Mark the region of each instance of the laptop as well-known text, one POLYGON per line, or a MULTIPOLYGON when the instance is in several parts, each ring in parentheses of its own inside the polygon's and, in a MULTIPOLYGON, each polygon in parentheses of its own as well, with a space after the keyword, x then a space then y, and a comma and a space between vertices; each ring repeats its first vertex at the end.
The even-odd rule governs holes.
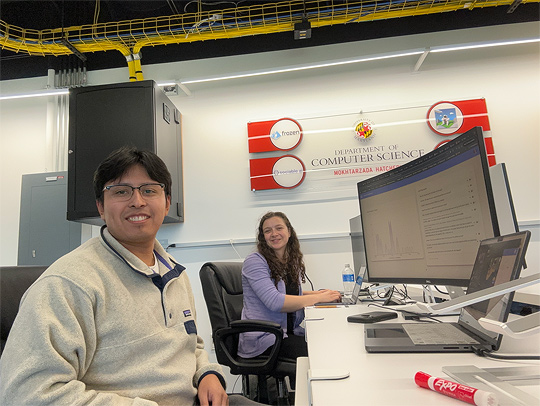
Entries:
MULTIPOLYGON (((366 351, 374 353, 379 352, 466 352, 475 349, 484 349, 490 351, 498 350, 502 339, 501 335, 484 329, 477 320, 482 317, 503 322, 507 320, 513 297, 513 292, 507 294, 489 299, 464 307, 461 311, 458 321, 454 323, 447 322, 439 323, 386 323, 366 325, 364 329, 366 351)), ((466 295, 494 286, 517 279, 521 270, 530 237, 530 231, 524 231, 481 241, 478 250, 466 295)))
POLYGON ((361 267, 361 268, 356 279, 355 285, 352 292, 351 297, 343 297, 341 302, 320 302, 315 304, 315 306, 323 306, 350 305, 354 305, 357 303, 361 293, 361 289, 366 269, 365 267, 361 267))

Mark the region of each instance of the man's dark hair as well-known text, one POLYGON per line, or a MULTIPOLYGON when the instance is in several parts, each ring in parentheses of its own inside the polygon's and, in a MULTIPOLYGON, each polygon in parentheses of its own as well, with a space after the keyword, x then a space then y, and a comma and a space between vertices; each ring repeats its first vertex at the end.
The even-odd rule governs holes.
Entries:
POLYGON ((112 152, 105 160, 101 162, 94 174, 93 183, 96 200, 103 202, 103 190, 107 182, 118 179, 128 171, 133 165, 141 165, 147 172, 150 178, 157 182, 165 185, 164 189, 166 196, 171 196, 171 187, 172 181, 170 173, 162 159, 158 157, 155 153, 150 151, 140 150, 134 147, 124 146, 112 152))

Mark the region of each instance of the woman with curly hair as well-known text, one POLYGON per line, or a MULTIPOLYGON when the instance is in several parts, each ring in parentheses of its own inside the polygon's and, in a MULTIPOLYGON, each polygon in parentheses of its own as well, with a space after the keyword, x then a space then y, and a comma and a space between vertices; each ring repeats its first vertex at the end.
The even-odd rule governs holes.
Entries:
MULTIPOLYGON (((242 276, 244 306, 241 319, 273 321, 280 324, 284 332, 284 338, 280 351, 280 357, 295 359, 300 356, 307 356, 307 346, 304 336, 304 329, 299 325, 304 317, 304 307, 320 302, 332 302, 341 300, 340 293, 332 290, 302 291, 301 283, 305 281, 306 275, 303 257, 295 230, 283 212, 268 212, 260 220, 257 235, 257 251, 247 256, 243 263, 242 276)), ((240 335, 238 355, 247 358, 251 358, 269 351, 276 338, 269 333, 251 332, 240 335)))

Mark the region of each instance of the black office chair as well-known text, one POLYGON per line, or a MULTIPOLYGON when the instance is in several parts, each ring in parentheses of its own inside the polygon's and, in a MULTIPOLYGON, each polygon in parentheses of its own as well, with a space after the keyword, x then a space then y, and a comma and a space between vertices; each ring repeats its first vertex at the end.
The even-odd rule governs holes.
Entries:
POLYGON ((21 298, 25 292, 30 286, 47 268, 47 266, 4 266, 0 268, 0 356, 3 351, 5 343, 18 311, 21 298))
POLYGON ((285 376, 294 376, 296 368, 296 359, 280 359, 278 355, 283 337, 283 331, 278 323, 260 320, 241 320, 241 314, 243 306, 243 296, 241 272, 242 268, 242 262, 210 262, 204 264, 199 272, 203 291, 212 327, 213 340, 218 362, 229 367, 233 375, 242 375, 243 386, 242 395, 262 403, 268 403, 270 399, 265 377, 270 376, 276 379, 277 394, 277 405, 289 405, 288 397, 289 393, 285 381, 285 376), (275 335, 276 341, 269 355, 265 356, 261 355, 253 358, 244 358, 237 356, 239 333, 258 331, 267 332, 275 335), (250 394, 249 375, 256 375, 258 380, 257 397, 250 394))

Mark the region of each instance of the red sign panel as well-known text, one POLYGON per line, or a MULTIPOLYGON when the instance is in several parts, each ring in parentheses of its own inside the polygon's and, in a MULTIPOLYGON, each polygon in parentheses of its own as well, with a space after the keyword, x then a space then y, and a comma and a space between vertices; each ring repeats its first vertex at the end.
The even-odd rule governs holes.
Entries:
POLYGON ((295 148, 301 142, 303 134, 300 124, 295 120, 288 118, 284 118, 277 120, 253 122, 248 123, 248 148, 250 153, 254 153, 274 151, 288 151, 295 148))
POLYGON ((278 189, 283 188, 288 189, 293 188, 301 184, 305 177, 305 166, 301 160, 297 157, 292 155, 287 155, 278 157, 255 159, 250 160, 250 171, 251 191, 259 190, 278 189))

